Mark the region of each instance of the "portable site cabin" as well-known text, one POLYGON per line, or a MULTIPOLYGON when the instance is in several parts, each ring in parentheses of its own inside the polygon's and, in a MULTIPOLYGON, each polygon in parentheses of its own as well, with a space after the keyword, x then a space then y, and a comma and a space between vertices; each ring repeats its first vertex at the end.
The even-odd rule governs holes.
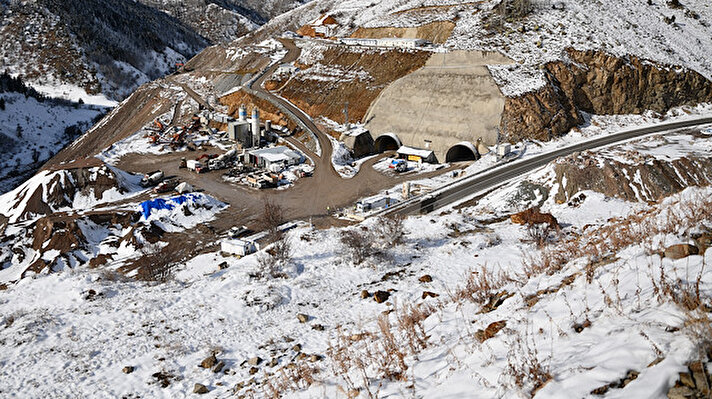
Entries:
POLYGON ((430 43, 424 39, 414 38, 380 38, 376 40, 378 46, 386 47, 407 48, 416 48, 425 46, 430 43))
POLYGON ((437 158, 432 150, 423 149, 419 149, 411 147, 405 146, 401 146, 397 151, 400 158, 412 161, 418 162, 437 163, 437 158))
POLYGON ((375 197, 367 198, 356 203, 356 212, 368 212, 373 210, 384 209, 398 202, 398 201, 388 196, 377 196, 375 197))
POLYGON ((275 72, 277 75, 288 74, 293 74, 299 71, 299 68, 297 67, 292 63, 284 63, 280 64, 275 72))
POLYGON ((226 239, 221 242, 221 251, 230 254, 240 256, 245 256, 254 253, 259 249, 257 244, 253 241, 237 239, 226 239))
POLYGON ((249 154, 250 162, 260 167, 272 170, 302 163, 304 161, 304 157, 300 154, 284 146, 278 146, 276 147, 266 148, 250 151, 249 154))

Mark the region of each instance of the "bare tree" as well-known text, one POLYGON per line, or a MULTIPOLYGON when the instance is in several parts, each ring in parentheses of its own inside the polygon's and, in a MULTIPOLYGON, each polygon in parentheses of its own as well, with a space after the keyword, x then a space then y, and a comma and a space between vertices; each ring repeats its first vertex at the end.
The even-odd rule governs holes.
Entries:
POLYGON ((404 227, 404 218, 402 215, 394 214, 387 214, 378 218, 377 224, 375 229, 379 240, 384 248, 389 248, 396 245, 402 244, 406 233, 404 227))
POLYGON ((280 230, 280 226, 285 222, 285 212, 281 205, 267 199, 264 202, 263 211, 260 220, 262 227, 268 232, 269 238, 273 243, 271 249, 260 256, 258 260, 261 275, 268 275, 274 278, 279 277, 284 277, 283 268, 290 262, 292 250, 290 241, 286 234, 280 230))
POLYGON ((171 279, 174 274, 174 265, 172 264, 168 255, 159 245, 154 244, 150 244, 141 249, 142 255, 141 266, 138 268, 136 276, 140 280, 156 282, 165 282, 171 279))
POLYGON ((345 230, 341 233, 340 240, 344 248, 344 255, 345 259, 353 262, 354 264, 359 265, 366 261, 370 257, 376 255, 379 251, 374 245, 373 235, 366 231, 350 230, 345 230))
POLYGON ((266 198, 263 204, 263 210, 260 219, 260 223, 264 230, 268 231, 269 235, 274 237, 279 233, 279 226, 283 224, 286 220, 284 207, 266 198))

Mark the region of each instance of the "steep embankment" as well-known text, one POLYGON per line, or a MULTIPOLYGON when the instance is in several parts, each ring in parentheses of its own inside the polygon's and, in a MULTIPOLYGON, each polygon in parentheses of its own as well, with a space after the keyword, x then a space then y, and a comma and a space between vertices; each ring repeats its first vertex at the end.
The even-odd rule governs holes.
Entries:
POLYGON ((171 85, 166 82, 157 81, 143 86, 137 90, 91 129, 68 146, 47 162, 44 168, 51 168, 66 162, 92 157, 113 144, 134 134, 145 125, 167 112, 173 107, 176 102, 186 97, 179 87, 171 85))
POLYGON ((360 27, 350 36, 354 38, 384 38, 388 37, 403 38, 415 38, 424 39, 436 44, 442 44, 446 42, 455 27, 455 23, 451 21, 435 21, 421 25, 409 27, 382 27, 368 28, 360 27))
POLYGON ((271 83, 274 87, 283 87, 277 92, 314 118, 321 116, 337 121, 344 121, 344 108, 348 102, 348 116, 350 121, 361 121, 371 104, 388 85, 422 67, 430 56, 429 52, 410 50, 393 50, 332 45, 318 43, 308 45, 296 63, 302 70, 285 82, 278 81, 271 83))
POLYGON ((663 113, 673 107, 712 101, 712 82, 697 72, 680 67, 662 65, 635 57, 621 58, 598 51, 581 51, 567 49, 567 61, 548 62, 544 67, 547 84, 540 89, 515 97, 508 97, 502 114, 501 129, 511 141, 526 139, 548 140, 566 133, 573 127, 584 122, 579 111, 595 114, 640 114, 647 110, 663 113))
MULTIPOLYGON (((603 195, 609 200, 616 199, 632 202, 652 203, 679 192, 691 186, 706 186, 712 184, 712 138, 708 135, 701 134, 697 129, 643 138, 612 148, 576 153, 556 160, 540 172, 533 174, 530 178, 514 185, 510 193, 498 199, 503 203, 520 203, 529 206, 542 205, 546 200, 577 206, 587 197, 580 193, 594 191, 603 195)), ((491 198, 486 201, 498 201, 491 198)))

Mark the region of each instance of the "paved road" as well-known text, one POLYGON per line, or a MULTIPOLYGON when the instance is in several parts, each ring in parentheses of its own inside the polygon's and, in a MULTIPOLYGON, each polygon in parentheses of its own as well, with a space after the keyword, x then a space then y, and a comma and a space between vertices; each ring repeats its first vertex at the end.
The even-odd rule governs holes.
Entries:
POLYGON ((399 214, 404 215, 408 214, 427 213, 474 195, 496 188, 524 174, 543 166, 557 158, 577 152, 603 147, 646 135, 712 123, 712 117, 705 117, 687 121, 666 123, 650 127, 624 131, 581 143, 576 144, 528 159, 492 168, 452 183, 432 192, 409 200, 380 213, 399 214))

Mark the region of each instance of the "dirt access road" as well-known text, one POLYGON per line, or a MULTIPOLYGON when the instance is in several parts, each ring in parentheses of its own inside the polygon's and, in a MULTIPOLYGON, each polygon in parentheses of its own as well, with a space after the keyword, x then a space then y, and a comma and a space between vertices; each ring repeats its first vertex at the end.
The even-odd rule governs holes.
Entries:
MULTIPOLYGON (((229 204, 229 208, 212 224, 218 233, 236 225, 243 224, 254 227, 263 207, 263 202, 268 199, 279 204, 284 208, 289 219, 311 219, 320 220, 331 219, 329 210, 351 207, 359 198, 372 195, 395 186, 404 181, 426 178, 434 176, 465 165, 456 165, 433 172, 421 174, 408 174, 396 176, 388 176, 374 170, 372 166, 386 155, 377 156, 365 162, 356 176, 349 178, 342 178, 334 168, 331 159, 333 150, 331 140, 298 108, 261 87, 262 83, 271 75, 280 63, 292 62, 299 57, 300 49, 290 40, 281 40, 288 52, 282 60, 268 68, 256 79, 248 90, 258 91, 272 102, 289 109, 312 134, 316 136, 322 153, 317 154, 295 139, 287 138, 289 142, 312 159, 315 167, 313 177, 299 179, 294 186, 284 190, 257 190, 225 181, 222 176, 224 171, 215 171, 199 175, 186 169, 178 169, 180 157, 195 158, 204 153, 221 153, 217 149, 200 152, 182 152, 156 156, 149 156, 138 154, 131 154, 122 158, 117 166, 125 170, 144 173, 158 169, 163 170, 167 176, 175 176, 229 204)), ((201 103, 208 104, 198 94, 181 84, 192 98, 201 103)))

